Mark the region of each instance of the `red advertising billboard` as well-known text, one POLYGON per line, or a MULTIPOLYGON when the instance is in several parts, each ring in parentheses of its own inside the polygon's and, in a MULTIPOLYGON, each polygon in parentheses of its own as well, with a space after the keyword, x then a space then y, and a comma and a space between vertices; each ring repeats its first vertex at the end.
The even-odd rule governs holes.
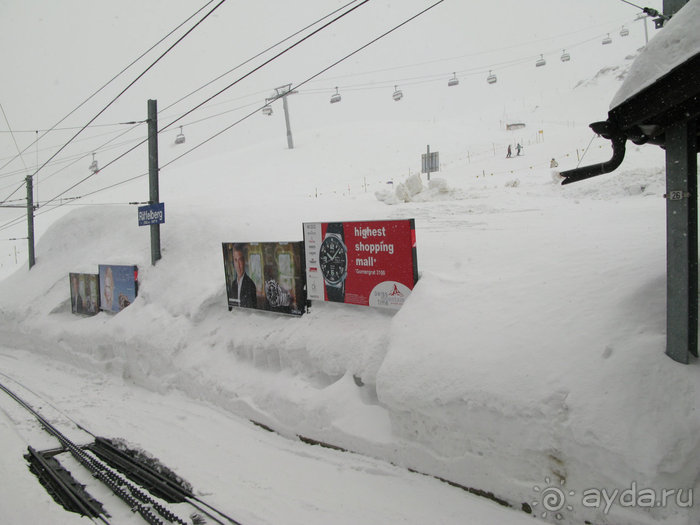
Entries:
POLYGON ((398 309, 410 294, 418 278, 416 255, 415 223, 413 219, 401 220, 312 223, 303 223, 307 284, 307 297, 311 300, 320 300, 398 309))

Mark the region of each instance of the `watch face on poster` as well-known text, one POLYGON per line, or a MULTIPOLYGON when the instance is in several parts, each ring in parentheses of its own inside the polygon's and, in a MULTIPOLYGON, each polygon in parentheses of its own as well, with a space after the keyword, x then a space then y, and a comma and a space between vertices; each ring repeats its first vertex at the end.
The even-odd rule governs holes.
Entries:
POLYGON ((339 284, 344 280, 347 274, 347 253, 346 248, 341 239, 335 236, 328 236, 323 241, 320 248, 319 260, 322 273, 326 281, 330 284, 339 284))

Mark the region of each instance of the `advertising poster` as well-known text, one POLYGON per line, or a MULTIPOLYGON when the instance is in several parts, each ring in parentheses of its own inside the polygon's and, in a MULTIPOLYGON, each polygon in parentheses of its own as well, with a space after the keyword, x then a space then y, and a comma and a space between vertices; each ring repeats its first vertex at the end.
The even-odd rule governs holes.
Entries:
POLYGON ((99 282, 101 294, 100 309, 104 311, 119 312, 128 306, 135 300, 138 290, 138 270, 137 266, 127 265, 99 265, 99 282))
POLYGON ((396 309, 400 308, 413 289, 418 277, 416 256, 415 223, 413 219, 402 220, 317 223, 303 223, 308 299, 396 309))
POLYGON ((299 242, 251 242, 249 243, 222 243, 228 305, 230 311, 235 307, 250 308, 302 316, 306 307, 305 279, 303 259, 303 244, 299 242))
POLYGON ((72 313, 86 315, 96 315, 99 311, 100 304, 99 281, 99 276, 96 274, 70 273, 69 276, 70 283, 71 309, 72 313))

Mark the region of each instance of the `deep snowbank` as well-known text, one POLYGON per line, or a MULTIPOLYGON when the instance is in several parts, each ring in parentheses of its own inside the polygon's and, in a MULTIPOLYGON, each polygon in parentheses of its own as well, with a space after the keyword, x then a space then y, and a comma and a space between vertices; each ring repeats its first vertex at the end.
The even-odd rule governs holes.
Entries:
MULTIPOLYGON (((301 319, 226 309, 220 242, 239 239, 243 231, 269 239, 294 240, 295 221, 284 224, 252 214, 250 224, 237 226, 232 210, 171 205, 164 230, 163 260, 150 267, 147 229, 137 231, 134 209, 78 210, 57 221, 38 244, 38 265, 29 272, 23 269, 0 283, 0 302, 6 339, 82 367, 114 373, 154 391, 177 390, 272 427, 286 436, 302 435, 375 456, 497 495, 518 508, 539 498, 532 488, 551 478, 577 494, 591 487, 626 489, 633 482, 653 489, 695 487, 700 464, 700 429, 697 366, 681 366, 665 357, 665 274, 663 176, 658 169, 631 171, 591 184, 562 189, 553 182, 548 170, 537 170, 513 186, 509 172, 484 180, 446 174, 450 184, 461 188, 463 199, 386 206, 371 195, 309 199, 305 210, 291 204, 282 213, 300 221, 331 209, 348 219, 375 216, 416 217, 421 280, 400 312, 317 303, 301 319), (120 314, 81 318, 70 315, 68 272, 95 272, 99 263, 140 265, 140 290, 138 299, 120 314)), ((566 519, 611 523, 687 523, 686 508, 647 509, 614 507, 607 513, 575 504, 566 519)))

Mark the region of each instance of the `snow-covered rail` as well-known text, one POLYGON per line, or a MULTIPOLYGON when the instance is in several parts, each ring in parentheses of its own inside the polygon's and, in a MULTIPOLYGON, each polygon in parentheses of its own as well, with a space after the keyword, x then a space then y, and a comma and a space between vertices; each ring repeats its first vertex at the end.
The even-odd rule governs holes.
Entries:
POLYGON ((89 471, 92 477, 102 482, 114 494, 128 505, 132 512, 138 513, 150 525, 207 523, 205 516, 222 525, 242 525, 237 521, 199 499, 192 492, 169 479, 157 471, 115 447, 109 440, 95 436, 81 426, 80 429, 95 437, 94 443, 78 446, 46 418, 1 382, 0 389, 27 411, 39 422, 44 430, 56 438, 60 444, 59 448, 40 452, 29 446, 25 458, 29 462, 31 471, 35 473, 52 497, 66 509, 108 524, 110 516, 101 503, 91 496, 56 459, 57 454, 68 452, 80 464, 89 471), (168 508, 167 503, 187 503, 198 511, 190 514, 190 521, 184 520, 168 508))

